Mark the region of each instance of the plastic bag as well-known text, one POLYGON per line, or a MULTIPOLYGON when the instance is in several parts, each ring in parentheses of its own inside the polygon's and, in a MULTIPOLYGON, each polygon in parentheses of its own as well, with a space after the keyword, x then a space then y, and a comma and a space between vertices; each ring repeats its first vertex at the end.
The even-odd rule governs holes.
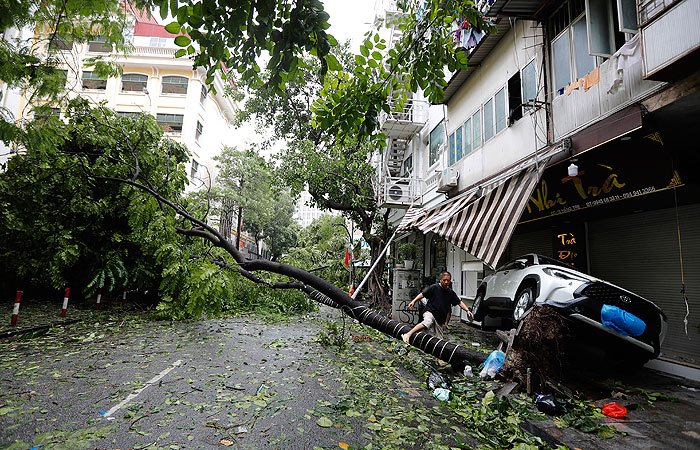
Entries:
POLYGON ((449 398, 450 394, 450 390, 443 388, 438 388, 433 391, 433 396, 437 399, 441 401, 447 401, 449 398))
POLYGON ((627 408, 615 402, 611 402, 604 405, 602 409, 602 413, 607 416, 615 418, 621 418, 626 416, 627 412, 627 408))
POLYGON ((646 325, 644 321, 636 316, 618 307, 610 305, 604 304, 601 310, 601 321, 603 325, 615 331, 620 334, 627 336, 639 336, 643 334, 646 328, 646 325))
POLYGON ((449 382, 446 378, 444 378, 441 374, 436 372, 432 372, 427 379, 427 385, 429 389, 434 390, 437 388, 446 388, 446 389, 450 387, 449 382))
POLYGON ((564 406, 551 394, 537 394, 535 400, 536 406, 539 411, 549 415, 558 415, 564 413, 564 406))
POLYGON ((502 366, 505 358, 505 354, 498 350, 494 350, 488 357, 485 362, 483 368, 480 373, 480 377, 484 378, 487 377, 493 378, 502 366))

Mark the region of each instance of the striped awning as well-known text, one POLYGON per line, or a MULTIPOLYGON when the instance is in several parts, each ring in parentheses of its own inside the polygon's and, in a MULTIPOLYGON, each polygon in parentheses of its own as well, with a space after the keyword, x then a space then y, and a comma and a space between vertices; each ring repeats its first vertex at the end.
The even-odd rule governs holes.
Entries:
POLYGON ((457 197, 430 210, 423 210, 419 208, 410 208, 399 225, 400 229, 416 228, 425 233, 432 232, 442 237, 476 257, 492 268, 496 265, 504 251, 521 216, 533 189, 538 182, 547 163, 548 158, 536 164, 531 164, 514 172, 510 175, 468 191, 457 197))

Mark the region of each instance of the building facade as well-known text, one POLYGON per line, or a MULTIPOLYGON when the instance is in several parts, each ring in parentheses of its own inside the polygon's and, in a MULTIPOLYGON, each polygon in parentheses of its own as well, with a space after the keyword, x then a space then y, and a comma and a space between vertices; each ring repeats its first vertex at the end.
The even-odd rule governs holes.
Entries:
MULTIPOLYGON (((455 291, 468 301, 474 298, 481 277, 503 263, 530 251, 557 258, 595 276, 624 287, 653 301, 668 315, 669 330, 659 360, 696 368, 700 366, 700 195, 692 133, 700 118, 700 30, 692 21, 700 15, 700 1, 606 1, 602 0, 528 1, 489 0, 476 4, 495 27, 487 34, 464 23, 455 24, 455 43, 467 52, 470 68, 451 75, 443 104, 429 106, 425 122, 403 139, 408 143, 400 163, 391 161, 394 144, 378 160, 378 167, 394 167, 395 178, 379 175, 379 200, 393 211, 393 222, 399 224, 407 211, 422 211, 424 232, 404 232, 398 241, 416 241, 424 250, 419 266, 424 285, 432 281, 441 269, 453 272, 455 291), (464 228, 456 235, 446 231, 458 215, 464 228)), ((386 133, 396 126, 388 120, 382 123, 386 133)))
MULTIPOLYGON (((189 176, 189 191, 210 186, 215 178, 215 165, 213 159, 227 142, 235 143, 235 129, 232 124, 235 105, 225 94, 225 83, 218 74, 213 81, 214 93, 205 85, 206 71, 201 68, 194 69, 189 58, 175 58, 175 52, 180 48, 173 43, 175 36, 167 32, 153 17, 149 12, 138 10, 126 2, 127 13, 131 19, 131 25, 125 32, 125 38, 134 48, 127 54, 115 52, 111 45, 105 45, 104 39, 98 38, 85 44, 79 44, 59 42, 49 50, 58 53, 65 72, 67 97, 80 96, 87 98, 97 105, 101 103, 121 114, 126 115, 144 113, 154 116, 166 135, 184 144, 190 152, 190 159, 185 167, 189 176), (122 67, 122 76, 103 79, 84 63, 91 58, 102 58, 116 63, 122 67)), ((20 92, 14 92, 2 97, 16 118, 31 117, 33 104, 20 92)))

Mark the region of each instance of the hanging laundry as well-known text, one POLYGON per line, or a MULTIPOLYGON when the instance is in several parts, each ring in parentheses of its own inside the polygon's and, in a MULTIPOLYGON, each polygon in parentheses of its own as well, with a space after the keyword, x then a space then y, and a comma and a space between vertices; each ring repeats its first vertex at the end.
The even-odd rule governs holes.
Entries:
POLYGON ((612 74, 612 82, 606 93, 610 94, 614 93, 622 87, 624 71, 636 64, 641 62, 642 58, 641 41, 641 33, 638 33, 613 54, 608 62, 608 69, 612 74))
POLYGON ((599 83, 600 79, 600 67, 598 66, 582 78, 583 82, 583 88, 587 91, 593 86, 599 83))
POLYGON ((582 82, 583 78, 576 80, 565 87, 565 91, 566 95, 570 95, 573 90, 576 90, 583 86, 582 82))

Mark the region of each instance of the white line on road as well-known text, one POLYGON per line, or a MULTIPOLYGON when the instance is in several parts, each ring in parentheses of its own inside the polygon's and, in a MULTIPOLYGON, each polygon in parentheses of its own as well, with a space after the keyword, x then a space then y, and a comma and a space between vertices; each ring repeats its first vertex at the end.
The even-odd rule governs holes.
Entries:
POLYGON ((111 416, 120 409, 138 396, 142 392, 147 388, 152 385, 156 383, 169 373, 171 371, 182 364, 182 360, 176 360, 172 365, 172 366, 164 370, 150 380, 140 389, 128 395, 126 398, 102 415, 109 420, 115 420, 111 416))

